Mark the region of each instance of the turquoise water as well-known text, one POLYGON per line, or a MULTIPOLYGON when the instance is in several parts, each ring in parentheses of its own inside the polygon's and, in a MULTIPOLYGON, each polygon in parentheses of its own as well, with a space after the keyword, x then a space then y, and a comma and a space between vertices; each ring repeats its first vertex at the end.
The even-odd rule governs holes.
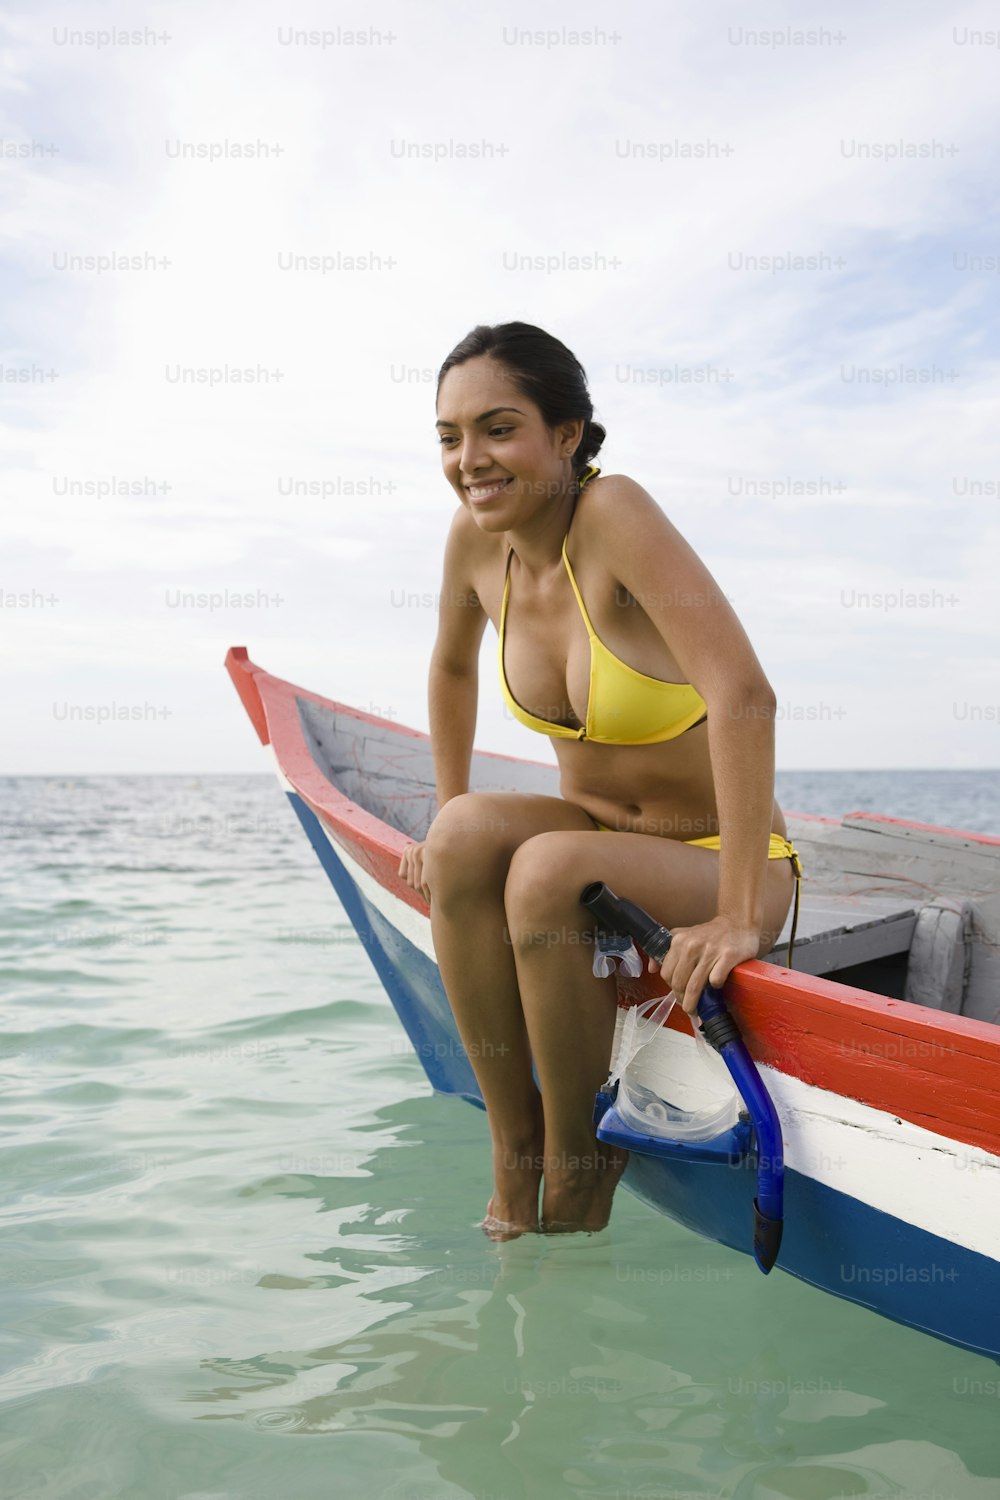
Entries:
MULTIPOLYGON (((459 1101, 435 1097, 296 820, 271 777, 11 779, 1 782, 3 1178, 0 1490, 5 1500, 305 1500, 377 1496, 392 1500, 560 1500, 565 1497, 767 1500, 996 1500, 1000 1492, 1000 1366, 889 1322, 776 1273, 765 1280, 748 1258, 704 1241, 619 1192, 611 1227, 600 1234, 491 1244, 474 1226, 489 1196, 486 1118, 459 1101)), ((777 788, 786 808, 833 813, 862 808, 998 832, 1000 803, 995 773, 786 773, 777 788)))

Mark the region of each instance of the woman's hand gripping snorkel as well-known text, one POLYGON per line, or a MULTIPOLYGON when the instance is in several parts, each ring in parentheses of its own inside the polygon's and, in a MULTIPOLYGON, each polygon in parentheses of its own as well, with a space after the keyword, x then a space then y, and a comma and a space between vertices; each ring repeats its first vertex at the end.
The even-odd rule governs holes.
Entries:
POLYGON ((745 924, 723 915, 718 915, 709 921, 687 928, 673 928, 670 945, 661 960, 649 958, 647 968, 650 973, 658 972, 686 1014, 695 1015, 706 984, 720 990, 738 963, 758 957, 762 933, 760 928, 745 924))

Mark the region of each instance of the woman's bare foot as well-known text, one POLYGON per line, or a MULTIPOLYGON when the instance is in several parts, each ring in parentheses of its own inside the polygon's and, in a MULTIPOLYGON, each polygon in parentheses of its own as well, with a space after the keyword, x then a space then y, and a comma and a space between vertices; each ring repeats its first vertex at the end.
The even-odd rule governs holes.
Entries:
POLYGON ((540 1226, 536 1215, 534 1222, 521 1223, 502 1219, 493 1214, 494 1198, 491 1197, 484 1217, 479 1226, 490 1240, 496 1243, 506 1242, 529 1232, 538 1232, 540 1226))
POLYGON ((527 1232, 539 1232, 538 1197, 542 1174, 543 1152, 543 1129, 540 1121, 537 1135, 520 1148, 494 1144, 493 1152, 494 1188, 481 1226, 489 1238, 496 1241, 506 1241, 527 1232))
POLYGON ((614 1191, 627 1163, 628 1152, 600 1141, 595 1136, 592 1149, 577 1156, 560 1153, 546 1173, 542 1207, 541 1228, 545 1233, 601 1230, 609 1222, 614 1191))

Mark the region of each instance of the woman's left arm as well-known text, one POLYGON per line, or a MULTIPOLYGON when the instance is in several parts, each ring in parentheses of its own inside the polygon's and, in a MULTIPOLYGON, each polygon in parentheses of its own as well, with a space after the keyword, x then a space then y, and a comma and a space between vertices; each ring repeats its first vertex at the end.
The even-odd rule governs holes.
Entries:
POLYGON ((694 1013, 706 982, 721 987, 736 964, 758 956, 762 935, 767 850, 773 815, 774 741, 774 694, 764 678, 761 686, 734 686, 730 693, 708 697, 708 735, 720 831, 719 886, 716 918, 694 927, 673 929, 673 942, 659 971, 688 1013, 694 1013))
POLYGON ((656 625, 684 675, 706 701, 709 744, 721 840, 717 915, 708 922, 675 930, 671 947, 659 969, 687 1012, 694 1013, 706 981, 720 987, 736 964, 757 956, 762 936, 767 850, 773 815, 775 695, 732 607, 704 564, 644 488, 625 476, 609 476, 603 487, 593 493, 591 509, 608 565, 656 625))

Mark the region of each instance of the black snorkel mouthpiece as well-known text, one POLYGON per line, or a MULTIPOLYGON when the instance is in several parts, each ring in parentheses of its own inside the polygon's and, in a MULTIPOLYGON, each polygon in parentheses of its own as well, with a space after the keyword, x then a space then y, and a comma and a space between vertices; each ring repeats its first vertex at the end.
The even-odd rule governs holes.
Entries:
POLYGON ((670 946, 672 936, 670 930, 658 923, 641 907, 627 899, 619 897, 603 882, 592 882, 583 889, 579 899, 608 931, 626 933, 657 962, 662 962, 670 946))
MULTIPOLYGON (((757 1194, 753 1204, 753 1255, 759 1267, 766 1275, 777 1261, 783 1226, 783 1147, 780 1123, 774 1106, 719 988, 707 984, 697 1006, 703 1037, 722 1057, 751 1117, 757 1146, 757 1194)), ((672 933, 637 904, 620 897, 602 882, 591 882, 581 891, 580 902, 591 911, 602 927, 612 932, 624 932, 659 964, 670 948, 672 933)))

